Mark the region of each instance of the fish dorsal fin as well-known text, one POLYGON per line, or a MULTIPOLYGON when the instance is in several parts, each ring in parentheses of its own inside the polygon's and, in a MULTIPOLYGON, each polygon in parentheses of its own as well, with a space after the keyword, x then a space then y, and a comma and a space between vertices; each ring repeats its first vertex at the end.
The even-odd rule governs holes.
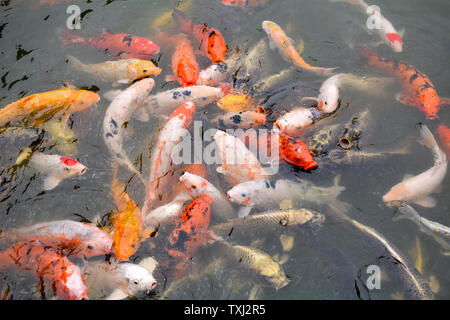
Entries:
POLYGON ((109 101, 113 101, 118 95, 122 93, 123 92, 119 89, 115 90, 111 90, 104 93, 104 98, 109 101))
POLYGON ((156 268, 158 266, 158 262, 152 257, 148 257, 144 259, 138 264, 138 265, 142 267, 148 271, 149 273, 153 273, 153 272, 156 268))
POLYGON ((58 178, 59 177, 51 176, 52 175, 45 177, 43 181, 43 187, 46 191, 54 189, 57 185, 58 186, 62 179, 58 178))
POLYGON ((434 198, 430 197, 426 197, 419 200, 413 201, 417 204, 423 207, 430 208, 432 208, 436 206, 436 200, 434 198))
POLYGON ((149 115, 147 111, 144 107, 141 107, 137 108, 133 115, 136 119, 142 122, 148 122, 149 120, 149 115))

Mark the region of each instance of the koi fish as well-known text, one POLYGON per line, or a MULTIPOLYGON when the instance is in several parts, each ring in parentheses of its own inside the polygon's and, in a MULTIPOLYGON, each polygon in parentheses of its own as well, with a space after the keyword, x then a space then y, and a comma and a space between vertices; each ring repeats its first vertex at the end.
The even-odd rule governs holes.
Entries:
POLYGON ((279 205, 282 200, 287 199, 301 203, 301 205, 319 203, 327 203, 336 199, 346 188, 339 185, 335 181, 335 185, 327 188, 316 186, 310 182, 301 180, 297 182, 284 179, 272 181, 259 179, 259 180, 247 181, 235 186, 227 192, 227 198, 234 203, 242 205, 238 213, 239 217, 248 216, 253 207, 262 207, 267 209, 267 206, 279 205))
POLYGON ((68 44, 82 44, 91 46, 103 50, 110 55, 117 56, 124 58, 134 58, 148 60, 153 56, 159 54, 160 50, 159 46, 150 40, 139 36, 121 33, 119 34, 114 34, 105 30, 99 37, 94 38, 85 38, 75 35, 64 29, 60 31, 61 38, 68 44))
POLYGON ((59 115, 65 119, 64 124, 67 122, 68 118, 72 113, 79 112, 88 108, 97 103, 100 99, 99 95, 94 92, 86 90, 54 90, 30 95, 8 105, 0 110, 0 127, 8 126, 14 123, 22 123, 28 126, 39 126, 45 121, 51 119, 54 115, 59 115))
POLYGON ((304 168, 304 170, 308 170, 312 169, 317 168, 318 164, 314 160, 313 156, 310 151, 307 144, 301 140, 295 139, 281 132, 279 134, 280 153, 282 157, 286 162, 299 167, 304 168))
POLYGON ((432 120, 438 118, 437 114, 442 104, 433 84, 427 76, 410 65, 395 61, 390 61, 384 58, 379 57, 370 49, 366 47, 357 47, 356 50, 368 61, 368 65, 377 68, 379 72, 395 77, 399 82, 403 88, 402 92, 396 95, 396 99, 402 104, 416 107, 426 115, 427 119, 432 120))
POLYGON ((375 29, 377 34, 381 37, 382 40, 380 44, 383 43, 387 44, 394 52, 399 53, 403 51, 403 42, 402 38, 404 33, 404 29, 399 32, 395 29, 391 22, 384 17, 381 12, 370 7, 365 1, 361 0, 328 0, 334 2, 346 2, 357 6, 365 13, 372 18, 375 23, 376 20, 376 25, 375 29))
POLYGON ((160 179, 170 171, 172 164, 171 158, 173 151, 179 142, 181 142, 187 134, 194 118, 196 107, 193 102, 186 102, 174 111, 160 133, 157 144, 156 144, 152 153, 150 165, 150 173, 147 188, 147 195, 142 212, 146 215, 152 204, 160 196, 158 193, 161 188, 160 183, 160 179))
POLYGON ((406 176, 404 180, 391 188, 390 191, 383 196, 383 201, 389 206, 396 203, 415 203, 424 207, 433 207, 437 204, 434 199, 428 195, 437 191, 445 178, 447 170, 447 159, 445 154, 439 147, 434 137, 426 125, 421 125, 420 129, 421 143, 432 150, 434 157, 434 166, 417 176, 410 177, 406 176))
POLYGON ((221 242, 227 247, 235 260, 240 266, 244 266, 255 273, 259 284, 265 286, 272 287, 278 290, 288 285, 290 281, 286 276, 283 269, 280 264, 273 259, 266 253, 260 250, 248 247, 237 245, 231 245, 225 242, 221 242))
POLYGON ((376 161, 380 161, 384 160, 387 156, 398 155, 403 155, 407 154, 407 147, 396 151, 374 152, 355 151, 335 149, 328 152, 327 159, 332 163, 336 165, 346 166, 350 166, 365 167, 368 163, 376 161))
POLYGON ((28 166, 45 176, 43 183, 43 187, 46 191, 54 189, 57 186, 65 179, 83 175, 87 170, 87 168, 76 160, 72 158, 58 155, 50 155, 39 152, 34 152, 28 163, 28 166))
POLYGON ((299 68, 306 70, 311 71, 323 76, 329 75, 334 68, 327 68, 315 67, 310 65, 304 61, 297 51, 292 43, 292 41, 284 32, 279 25, 271 21, 265 21, 262 23, 262 27, 267 34, 268 35, 271 49, 279 48, 278 49, 282 57, 288 62, 299 68))
POLYGON ((54 221, 35 224, 31 226, 18 229, 10 229, 1 234, 0 239, 17 242, 20 241, 22 242, 35 240, 64 256, 70 255, 74 256, 91 257, 109 254, 111 250, 112 242, 111 238, 103 231, 95 226, 84 223, 68 220, 63 220, 59 221, 54 221))
POLYGON ((174 278, 178 278, 184 268, 185 264, 196 250, 201 246, 207 242, 209 235, 207 231, 210 220, 210 204, 214 201, 209 195, 202 195, 194 200, 191 204, 186 207, 181 218, 172 232, 169 237, 169 240, 165 248, 169 256, 168 268, 174 268, 173 273, 174 278))
POLYGON ((5 269, 18 268, 31 274, 48 286, 53 290, 53 294, 58 297, 63 299, 76 300, 88 299, 88 289, 82 276, 80 269, 65 257, 59 255, 49 248, 42 245, 37 241, 31 241, 29 242, 19 242, 4 251, 0 252, 0 269, 5 269))
POLYGON ((404 205, 399 206, 399 210, 402 214, 402 215, 395 217, 394 220, 404 219, 408 219, 413 221, 419 226, 421 230, 434 238, 438 243, 442 244, 444 248, 448 250, 450 247, 450 228, 437 222, 427 219, 421 216, 414 208, 409 205, 404 204, 404 205))
POLYGON ((336 133, 338 126, 340 125, 336 124, 334 125, 328 126, 314 134, 313 136, 308 139, 309 143, 309 150, 316 156, 320 156, 326 154, 328 149, 331 147, 332 141, 337 138, 336 133))
POLYGON ((221 2, 223 5, 237 7, 241 8, 244 12, 248 12, 253 8, 257 7, 262 6, 268 3, 268 0, 222 0, 221 2))
POLYGON ((230 235, 231 229, 233 233, 241 231, 246 233, 251 230, 252 232, 252 237, 257 231, 265 232, 274 230, 276 228, 285 228, 290 226, 307 225, 314 225, 321 226, 325 221, 325 216, 320 213, 306 209, 289 209, 285 210, 269 211, 241 218, 232 219, 223 223, 212 226, 210 229, 215 235, 225 237, 230 235))
POLYGON ((173 13, 173 17, 177 22, 182 32, 186 34, 192 34, 195 39, 199 42, 199 53, 210 59, 213 63, 224 62, 228 49, 226 45, 225 41, 221 33, 216 29, 208 27, 208 25, 199 23, 194 23, 187 18, 184 13, 174 8, 173 13))
POLYGON ((215 63, 211 64, 208 68, 205 69, 200 71, 197 82, 197 85, 215 86, 221 83, 225 80, 228 73, 229 68, 227 64, 219 62, 220 63, 215 63))
POLYGON ((212 120, 211 118, 211 123, 217 126, 224 127, 237 127, 247 129, 261 125, 263 125, 266 121, 266 116, 262 107, 258 107, 256 111, 229 112, 223 115, 218 116, 212 120))
POLYGON ((219 100, 218 99, 217 106, 225 111, 232 112, 249 111, 257 109, 256 101, 248 95, 237 92, 232 92, 227 94, 219 100))
POLYGON ((120 262, 114 260, 98 263, 90 262, 85 271, 84 274, 89 287, 97 287, 97 284, 108 289, 118 290, 121 292, 111 294, 106 300, 118 300, 121 298, 131 297, 136 299, 145 296, 149 296, 154 290, 157 285, 157 282, 150 271, 141 265, 141 263, 137 264, 126 262, 120 262))
POLYGON ((146 105, 147 111, 151 114, 169 114, 172 112, 182 104, 190 101, 194 103, 197 108, 203 107, 215 102, 224 96, 224 89, 207 86, 190 86, 185 88, 179 88, 173 89, 153 95, 147 98, 146 105))
POLYGON ((217 144, 219 156, 223 164, 215 170, 220 173, 224 174, 230 184, 235 185, 249 180, 262 179, 269 176, 269 175, 263 167, 255 155, 251 151, 247 149, 244 143, 239 139, 226 133, 226 132, 218 130, 214 136, 213 139, 217 144))
POLYGON ((299 107, 285 114, 281 117, 275 121, 274 126, 282 132, 291 136, 301 136, 305 133, 305 129, 315 123, 319 119, 321 118, 322 114, 318 109, 314 108, 307 108, 299 107))
POLYGON ((450 157, 450 128, 448 128, 444 125, 439 125, 437 129, 437 131, 440 141, 443 146, 446 153, 447 157, 450 157))
POLYGON ((224 194, 220 191, 211 183, 207 180, 200 176, 186 172, 178 179, 184 184, 187 191, 192 198, 196 198, 200 196, 205 194, 209 196, 214 200, 213 206, 213 210, 221 219, 227 220, 236 216, 235 212, 224 194))
POLYGON ((113 242, 112 246, 114 254, 118 260, 123 261, 127 260, 139 249, 141 241, 148 237, 150 235, 144 230, 141 212, 137 205, 128 195, 125 191, 125 185, 117 181, 117 167, 114 172, 111 188, 111 192, 118 211, 112 211, 109 217, 111 227, 107 229, 112 236, 113 242))
POLYGON ((76 58, 68 54, 68 60, 74 69, 92 74, 105 82, 111 82, 113 86, 118 86, 122 84, 129 84, 136 80, 150 76, 157 76, 161 73, 162 69, 155 66, 152 61, 136 59, 124 59, 116 61, 108 61, 96 64, 84 64, 76 58))
POLYGON ((153 79, 146 78, 132 85, 127 89, 120 93, 111 103, 106 111, 103 123, 103 130, 104 140, 115 161, 124 166, 143 180, 139 171, 134 166, 129 159, 123 147, 123 142, 124 130, 133 113, 137 112, 141 113, 137 116, 144 121, 148 121, 148 116, 143 108, 143 105, 147 98, 155 83, 153 79))
POLYGON ((195 85, 197 82, 199 75, 199 66, 197 62, 191 45, 189 40, 181 36, 179 36, 171 40, 177 42, 176 46, 175 51, 172 56, 172 69, 173 75, 166 77, 166 81, 176 81, 182 85, 183 87, 195 85))

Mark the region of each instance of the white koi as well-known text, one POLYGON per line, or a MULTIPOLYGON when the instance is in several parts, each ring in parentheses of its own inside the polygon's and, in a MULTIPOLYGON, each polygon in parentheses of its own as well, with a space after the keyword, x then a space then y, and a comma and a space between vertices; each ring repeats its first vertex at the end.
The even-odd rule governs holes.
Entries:
POLYGON ((424 207, 433 207, 437 204, 434 199, 428 195, 438 191, 446 175, 447 167, 447 160, 446 155, 439 147, 434 137, 426 125, 421 125, 420 131, 421 139, 420 143, 421 143, 432 150, 434 157, 434 166, 419 175, 407 178, 391 188, 390 191, 383 196, 383 201, 389 206, 397 202, 406 203, 415 203, 424 207))

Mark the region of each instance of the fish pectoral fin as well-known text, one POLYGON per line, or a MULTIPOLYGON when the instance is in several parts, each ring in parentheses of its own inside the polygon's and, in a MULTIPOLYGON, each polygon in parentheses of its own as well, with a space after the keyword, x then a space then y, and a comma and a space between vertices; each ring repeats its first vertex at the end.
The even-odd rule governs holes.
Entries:
POLYGON ((149 115, 147 111, 144 107, 140 107, 134 112, 133 116, 138 120, 142 122, 148 122, 149 120, 149 115))
POLYGON ((177 81, 176 77, 173 75, 168 75, 165 77, 165 81, 168 82, 170 82, 177 81))
POLYGON ((411 95, 407 93, 401 92, 396 95, 395 98, 397 101, 405 105, 412 106, 417 106, 416 98, 415 100, 413 96, 412 98, 411 95))
POLYGON ((122 93, 122 90, 118 89, 116 90, 112 90, 108 91, 104 94, 104 98, 109 101, 113 101, 118 95, 122 93))
POLYGON ((151 237, 151 236, 154 232, 156 230, 152 229, 147 229, 143 230, 141 237, 141 240, 144 240, 151 237))
POLYGON ((116 81, 118 82, 116 83, 123 84, 128 84, 132 81, 129 79, 120 79, 116 81))
POLYGON ((122 291, 122 290, 117 288, 105 299, 108 300, 120 300, 124 299, 128 297, 129 296, 122 291))
POLYGON ((405 34, 405 28, 402 28, 398 30, 398 36, 399 34, 401 38, 403 38, 405 34))
POLYGON ((417 200, 413 202, 423 207, 430 208, 432 208, 436 206, 436 200, 434 198, 430 197, 425 197, 425 198, 418 200, 417 200))
POLYGON ((270 38, 269 39, 269 46, 271 50, 274 50, 278 48, 275 42, 270 38))
POLYGON ((238 213, 238 217, 241 218, 245 217, 249 215, 251 210, 252 210, 252 207, 250 206, 243 206, 239 209, 238 213))
POLYGON ((48 176, 44 178, 43 185, 44 190, 48 191, 53 189, 63 180, 54 176, 48 176))
POLYGON ((402 181, 403 181, 407 180, 413 177, 413 175, 411 174, 405 174, 405 176, 404 176, 402 181))

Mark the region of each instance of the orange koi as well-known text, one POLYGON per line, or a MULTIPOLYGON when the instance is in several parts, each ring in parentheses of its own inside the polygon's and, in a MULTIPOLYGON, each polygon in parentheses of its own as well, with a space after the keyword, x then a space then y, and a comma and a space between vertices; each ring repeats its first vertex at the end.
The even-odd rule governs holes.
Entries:
POLYGON ((149 233, 144 230, 141 212, 137 205, 128 195, 125 191, 125 185, 117 181, 117 167, 114 173, 111 189, 111 192, 118 211, 113 211, 110 216, 110 221, 112 226, 110 231, 113 239, 113 251, 118 260, 123 261, 128 260, 139 248, 142 240, 148 237, 149 233))
POLYGON ((50 119, 57 114, 63 115, 65 120, 73 113, 87 109, 100 100, 100 96, 94 92, 86 90, 54 90, 35 94, 22 98, 15 102, 9 104, 0 110, 0 128, 17 122, 21 122, 27 126, 39 126, 45 121, 50 119))
POLYGON ((170 81, 175 80, 180 83, 183 87, 195 85, 197 82, 199 75, 199 66, 196 60, 195 55, 189 40, 181 36, 176 37, 177 46, 174 53, 172 56, 172 66, 173 76, 168 76, 165 80, 170 81))
POLYGON ((434 86, 426 75, 410 65, 395 61, 391 61, 387 59, 379 57, 371 49, 360 46, 355 48, 367 61, 369 66, 377 68, 380 73, 386 74, 397 78, 404 91, 397 95, 397 100, 404 105, 415 106, 426 115, 427 119, 432 120, 438 118, 437 114, 442 104, 447 104, 446 100, 441 102, 434 86))
POLYGON ((226 45, 225 41, 221 33, 217 29, 211 28, 206 24, 194 23, 187 18, 183 12, 178 10, 174 9, 173 16, 177 22, 182 32, 189 35, 192 34, 195 39, 199 42, 199 52, 208 58, 214 63, 220 62, 224 62, 228 49, 226 45))

